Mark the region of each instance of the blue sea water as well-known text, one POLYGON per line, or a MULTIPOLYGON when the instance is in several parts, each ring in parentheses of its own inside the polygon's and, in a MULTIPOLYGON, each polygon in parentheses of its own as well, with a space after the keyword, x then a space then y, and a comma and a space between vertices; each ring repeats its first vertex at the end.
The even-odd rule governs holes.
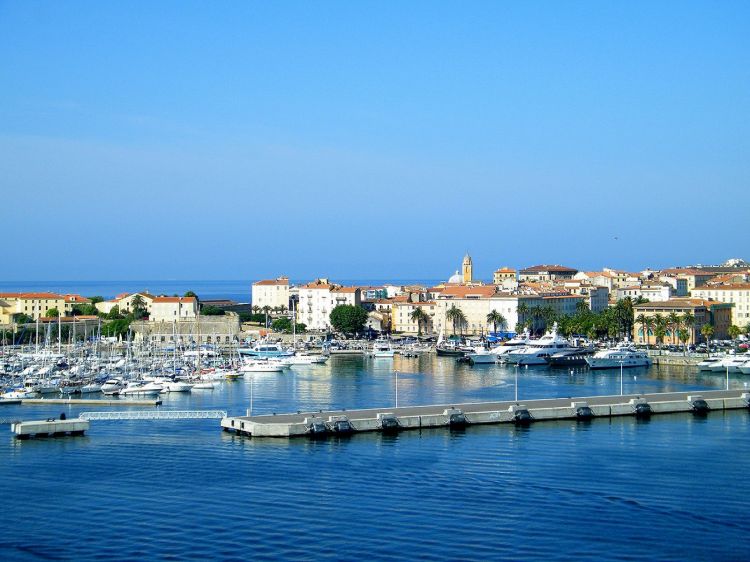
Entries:
MULTIPOLYGON (((685 414, 658 416, 644 423, 630 418, 594 420, 590 423, 560 422, 538 423, 526 429, 509 426, 470 427, 461 432, 442 429, 407 432, 391 437, 372 433, 322 441, 251 439, 221 432, 216 420, 177 422, 94 422, 86 437, 15 441, 6 425, 0 425, 0 560, 508 560, 744 560, 750 542, 744 486, 750 466, 750 413, 730 410, 698 418, 685 414)), ((237 415, 249 407, 252 386, 255 413, 393 405, 397 368, 400 405, 511 399, 515 390, 515 372, 505 367, 457 365, 451 358, 424 356, 418 359, 377 360, 358 357, 333 357, 329 364, 223 384, 218 390, 164 398, 164 409, 220 408, 237 415)), ((620 372, 560 371, 530 368, 519 372, 519 399, 618 393, 620 372)), ((682 368, 625 371, 625 393, 722 388, 725 378, 682 368)), ((41 419, 64 411, 76 416, 81 407, 2 406, 0 418, 41 419)), ((732 388, 745 388, 745 379, 732 377, 732 388)))

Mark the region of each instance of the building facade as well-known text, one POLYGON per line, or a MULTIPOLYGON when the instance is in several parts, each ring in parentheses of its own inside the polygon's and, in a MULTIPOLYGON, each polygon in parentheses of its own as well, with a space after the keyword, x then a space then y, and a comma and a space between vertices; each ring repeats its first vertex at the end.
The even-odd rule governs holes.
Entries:
MULTIPOLYGON (((723 303, 697 298, 675 298, 667 301, 645 303, 633 306, 635 319, 641 315, 652 319, 658 316, 666 320, 670 314, 674 313, 681 317, 688 313, 692 314, 694 318, 692 325, 687 327, 689 339, 686 343, 691 345, 705 340, 701 333, 701 328, 707 324, 713 326, 714 330, 713 339, 726 339, 728 334, 728 329, 731 324, 732 304, 723 303)), ((653 328, 648 329, 646 334, 642 325, 636 321, 633 328, 633 340, 638 343, 653 345, 658 343, 653 328)), ((673 328, 667 327, 663 343, 679 343, 678 333, 673 333, 673 328)))
POLYGON ((739 284, 715 285, 709 285, 698 287, 692 290, 692 296, 698 298, 715 300, 724 303, 733 303, 731 323, 742 328, 750 324, 750 283, 737 283, 739 284))
POLYGON ((258 281, 252 284, 252 306, 262 309, 267 306, 274 310, 284 307, 284 309, 289 309, 290 305, 290 289, 288 277, 282 276, 275 279, 258 281))

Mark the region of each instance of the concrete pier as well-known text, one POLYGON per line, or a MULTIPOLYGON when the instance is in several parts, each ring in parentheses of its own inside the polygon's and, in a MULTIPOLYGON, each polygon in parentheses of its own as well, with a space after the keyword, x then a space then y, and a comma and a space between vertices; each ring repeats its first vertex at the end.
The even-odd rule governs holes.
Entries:
POLYGON ((527 423, 549 420, 587 420, 629 415, 636 417, 682 412, 693 412, 704 416, 713 410, 750 409, 750 393, 737 390, 724 390, 583 397, 533 400, 473 403, 392 408, 387 407, 356 410, 326 411, 273 415, 226 417, 220 422, 223 429, 247 436, 287 438, 301 436, 314 436, 372 431, 391 432, 412 429, 465 426, 474 424, 527 423))
POLYGON ((114 399, 110 400, 104 399, 83 399, 61 398, 35 398, 33 399, 22 399, 18 401, 24 405, 82 405, 105 406, 158 406, 162 404, 162 400, 128 399, 114 399))
POLYGON ((0 406, 5 405, 17 405, 21 404, 21 399, 0 399, 0 406))
POLYGON ((89 429, 89 421, 78 418, 68 420, 54 419, 35 421, 21 421, 13 423, 11 427, 17 438, 22 439, 28 439, 32 437, 55 437, 67 435, 83 435, 85 431, 89 429))

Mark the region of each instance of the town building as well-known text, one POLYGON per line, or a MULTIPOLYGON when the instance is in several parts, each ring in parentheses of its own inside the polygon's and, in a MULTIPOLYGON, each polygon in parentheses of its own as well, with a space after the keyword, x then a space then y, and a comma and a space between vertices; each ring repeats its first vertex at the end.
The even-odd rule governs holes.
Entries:
MULTIPOLYGON (((657 315, 666 320, 669 315, 674 313, 681 317, 686 313, 692 314, 694 318, 693 325, 688 327, 688 338, 687 344, 694 344, 705 340, 701 333, 701 329, 706 323, 714 327, 714 339, 727 339, 728 329, 731 324, 732 304, 724 303, 693 297, 691 298, 675 298, 660 302, 652 302, 635 305, 633 306, 635 319, 642 315, 652 319, 657 315)), ((654 328, 649 328, 646 335, 642 325, 636 321, 633 330, 633 340, 637 343, 652 345, 657 344, 654 328)), ((679 342, 677 333, 672 334, 672 328, 667 326, 664 343, 679 342)))
POLYGON ((667 283, 656 283, 652 284, 645 284, 619 288, 616 291, 616 299, 621 300, 628 297, 634 300, 641 298, 651 301, 665 301, 670 299, 674 294, 674 290, 671 284, 667 283))
POLYGON ((150 302, 149 320, 156 321, 173 321, 179 319, 195 319, 198 315, 198 300, 194 297, 176 297, 163 296, 159 297, 153 297, 150 302))
POLYGON ((349 305, 360 306, 362 302, 360 287, 344 287, 331 283, 326 279, 318 279, 299 288, 299 305, 297 309, 297 322, 304 323, 308 330, 327 330, 331 328, 330 319, 330 312, 338 305, 349 305))
POLYGON ((694 296, 692 292, 694 288, 704 285, 716 275, 716 273, 707 271, 702 269, 692 268, 672 268, 661 270, 659 276, 676 276, 674 277, 685 279, 687 283, 687 290, 690 295, 694 296))
POLYGON ((522 282, 528 281, 533 282, 537 282, 572 279, 578 272, 578 270, 559 265, 537 265, 526 268, 520 271, 519 276, 519 281, 522 282))
POLYGON ((9 324, 12 322, 15 315, 22 314, 31 317, 34 321, 35 319, 49 316, 49 312, 54 309, 61 315, 65 315, 69 311, 66 305, 66 296, 50 292, 23 292, 19 293, 0 293, 0 299, 5 304, 0 306, 2 309, 2 315, 3 323, 9 324))
POLYGON ((252 307, 262 309, 269 306, 271 310, 280 310, 282 306, 284 310, 290 309, 290 289, 288 277, 282 276, 275 279, 258 281, 252 284, 252 307))
POLYGON ((412 302, 405 301, 401 302, 393 302, 391 316, 392 321, 391 328, 393 332, 408 334, 419 334, 426 335, 434 333, 434 319, 436 311, 436 305, 435 301, 426 301, 412 302), (421 309, 427 317, 420 323, 413 320, 412 315, 416 309, 421 309))
POLYGON ((517 280, 517 274, 516 270, 511 268, 506 267, 502 267, 494 271, 493 276, 493 284, 503 286, 505 283, 510 281, 515 283, 517 280))
POLYGON ((105 314, 109 314, 116 305, 121 314, 128 314, 134 311, 134 304, 140 302, 146 311, 147 314, 151 315, 151 306, 154 296, 145 291, 134 293, 123 293, 119 294, 113 299, 96 303, 96 307, 99 312, 105 314))
POLYGON ((698 298, 715 300, 724 303, 729 303, 733 304, 731 321, 732 324, 742 328, 750 324, 750 283, 734 283, 736 284, 716 285, 709 285, 698 287, 692 290, 691 296, 698 298))

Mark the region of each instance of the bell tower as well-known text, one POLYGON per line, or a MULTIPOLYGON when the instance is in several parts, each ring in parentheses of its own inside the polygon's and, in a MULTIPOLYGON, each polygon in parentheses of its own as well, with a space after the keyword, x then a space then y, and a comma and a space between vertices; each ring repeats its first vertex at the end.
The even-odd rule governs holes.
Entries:
POLYGON ((472 259, 467 252, 463 260, 462 267, 462 275, 463 283, 471 283, 473 280, 473 272, 472 259))

